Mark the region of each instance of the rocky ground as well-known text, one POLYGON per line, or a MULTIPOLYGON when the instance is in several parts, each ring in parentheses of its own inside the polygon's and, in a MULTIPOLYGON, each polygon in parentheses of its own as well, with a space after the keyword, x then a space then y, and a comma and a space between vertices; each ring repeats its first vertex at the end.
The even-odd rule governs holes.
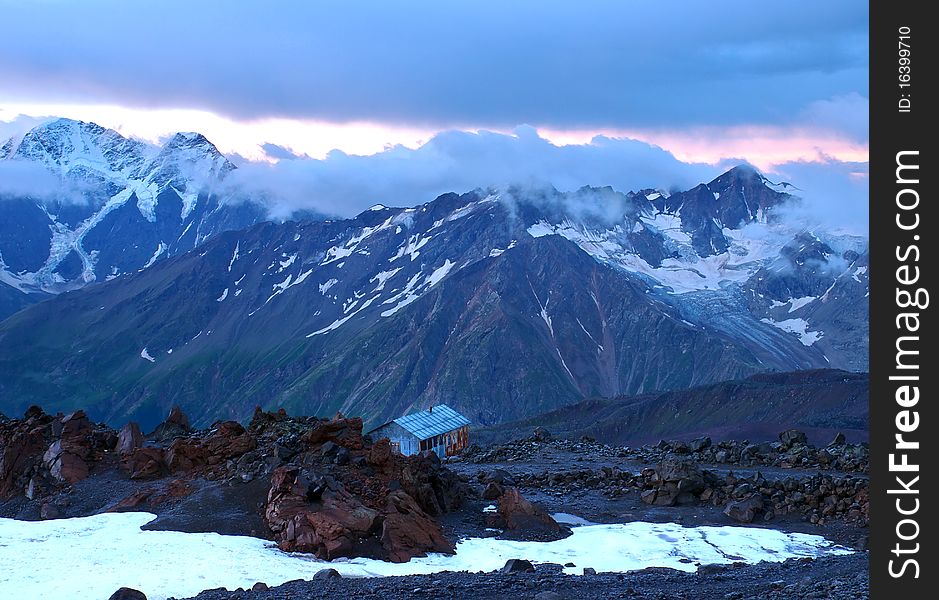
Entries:
POLYGON ((869 514, 868 448, 864 444, 852 445, 837 437, 826 449, 810 447, 798 431, 781 432, 779 442, 757 446, 745 442, 722 442, 713 446, 708 438, 687 442, 666 442, 642 448, 611 447, 589 440, 553 439, 547 431, 537 429, 531 437, 488 448, 470 448, 447 466, 482 486, 505 479, 550 513, 559 512, 576 514, 592 522, 613 523, 636 520, 676 522, 691 526, 741 524, 823 535, 849 547, 865 549, 869 514), (793 456, 803 457, 798 461, 788 459, 793 456))
POLYGON ((309 581, 296 581, 262 591, 245 591, 207 590, 197 596, 197 600, 301 600, 351 598, 366 600, 445 599, 502 600, 508 598, 543 600, 623 599, 638 600, 691 600, 707 598, 730 600, 801 600, 816 599, 859 600, 868 598, 867 558, 863 553, 849 556, 789 560, 783 563, 702 567, 698 573, 690 574, 667 569, 651 569, 625 574, 602 573, 585 576, 561 574, 558 565, 538 565, 533 572, 495 573, 443 573, 398 577, 361 579, 330 577, 309 581))
MULTIPOLYGON (((813 448, 799 431, 784 431, 774 443, 712 442, 707 438, 635 448, 605 446, 588 439, 556 439, 539 428, 530 437, 494 447, 473 448, 443 464, 432 455, 406 458, 391 454, 388 442, 363 436, 359 419, 299 417, 258 411, 248 427, 223 421, 206 430, 193 430, 179 410, 147 436, 132 423, 117 431, 91 421, 82 413, 52 416, 32 408, 22 419, 0 419, 0 517, 50 519, 124 510, 146 510, 159 516, 146 528, 251 535, 275 540, 283 550, 313 553, 324 559, 363 556, 401 562, 427 552, 450 552, 458 538, 498 535, 509 539, 554 541, 570 533, 550 515, 566 512, 595 523, 674 522, 689 525, 739 525, 818 534, 859 552, 846 556, 753 565, 705 566, 693 575, 661 568, 626 574, 564 575, 560 565, 538 565, 531 573, 522 567, 511 573, 441 573, 433 575, 361 579, 329 577, 246 591, 205 591, 198 598, 382 598, 700 598, 867 598, 868 448, 836 438, 825 448, 813 448)), ((127 591, 121 598, 140 598, 127 591)))

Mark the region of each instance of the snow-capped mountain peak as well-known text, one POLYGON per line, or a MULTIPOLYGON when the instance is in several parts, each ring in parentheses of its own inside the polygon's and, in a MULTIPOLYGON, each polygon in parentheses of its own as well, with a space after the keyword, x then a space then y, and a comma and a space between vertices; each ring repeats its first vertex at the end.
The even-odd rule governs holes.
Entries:
POLYGON ((160 258, 185 251, 220 230, 249 226, 264 216, 260 206, 223 207, 212 191, 236 167, 200 133, 176 133, 160 146, 127 137, 96 124, 68 119, 58 119, 39 125, 20 137, 8 140, 0 150, 0 161, 16 161, 43 169, 61 183, 54 191, 44 190, 42 197, 24 196, 4 198, 7 216, 0 228, 0 254, 4 261, 5 281, 19 289, 52 293, 137 270, 160 258))

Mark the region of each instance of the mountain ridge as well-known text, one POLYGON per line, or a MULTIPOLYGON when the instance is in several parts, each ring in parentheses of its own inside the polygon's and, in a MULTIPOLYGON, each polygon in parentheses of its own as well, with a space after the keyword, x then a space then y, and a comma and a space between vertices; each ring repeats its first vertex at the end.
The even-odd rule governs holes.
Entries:
POLYGON ((255 405, 328 415, 338 410, 374 421, 439 402, 446 402, 480 423, 496 423, 570 404, 586 397, 680 388, 772 370, 785 371, 840 366, 864 371, 866 350, 848 342, 865 332, 867 278, 859 265, 867 254, 833 248, 864 245, 825 235, 827 251, 816 252, 789 227, 772 221, 773 208, 792 199, 749 170, 731 171, 692 195, 659 210, 653 202, 677 195, 652 190, 623 194, 606 187, 564 193, 548 188, 510 188, 446 194, 410 209, 376 206, 351 219, 266 223, 218 235, 192 251, 22 311, 0 325, 0 395, 10 399, 2 409, 14 413, 29 403, 46 403, 51 411, 86 405, 109 420, 156 421, 171 404, 181 404, 197 422, 244 417, 255 405), (27 364, 11 348, 28 348, 27 364), (63 317, 61 325, 49 326, 52 313, 63 317), (795 290, 808 290, 818 295, 795 297, 795 290))
POLYGON ((26 170, 18 176, 29 180, 37 190, 0 193, 6 217, 0 227, 0 282, 23 293, 15 304, 27 304, 36 296, 54 294, 149 266, 163 257, 190 250, 219 231, 242 228, 266 217, 262 207, 248 203, 227 203, 217 190, 236 167, 199 133, 176 133, 161 146, 150 145, 92 123, 61 118, 39 125, 23 135, 9 139, 0 148, 0 165, 26 170))

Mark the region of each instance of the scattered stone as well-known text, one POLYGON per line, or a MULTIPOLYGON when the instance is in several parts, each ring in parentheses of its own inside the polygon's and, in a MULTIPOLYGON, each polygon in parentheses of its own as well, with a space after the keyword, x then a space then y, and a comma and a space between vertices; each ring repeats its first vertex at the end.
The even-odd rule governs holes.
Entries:
POLYGON ((538 442, 546 442, 552 440, 552 434, 546 428, 538 426, 533 430, 532 439, 538 442))
POLYGON ((523 559, 509 559, 505 564, 501 570, 502 573, 531 572, 535 571, 534 567, 530 561, 523 559))
POLYGON ((764 503, 762 498, 758 493, 744 500, 729 502, 723 511, 725 515, 738 522, 745 523, 751 523, 758 512, 763 509, 764 503))
POLYGON ((779 440, 787 449, 797 444, 806 445, 808 442, 806 434, 803 432, 795 429, 792 429, 781 432, 779 435, 779 440))
POLYGON ((312 579, 315 580, 325 580, 342 578, 342 575, 336 570, 332 568, 326 568, 320 570, 315 573, 312 579))

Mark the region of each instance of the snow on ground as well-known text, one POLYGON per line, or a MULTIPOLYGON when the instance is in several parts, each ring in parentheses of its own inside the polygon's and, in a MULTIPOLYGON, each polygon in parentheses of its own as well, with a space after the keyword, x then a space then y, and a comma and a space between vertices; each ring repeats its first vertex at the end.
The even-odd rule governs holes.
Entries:
POLYGON ((323 283, 318 286, 320 293, 325 296, 328 290, 338 282, 338 279, 332 278, 327 281, 323 283))
POLYGON ((817 299, 815 296, 804 296, 806 297, 794 298, 790 300, 790 307, 788 312, 791 313, 796 311, 817 299))
POLYGON ((551 516, 556 522, 567 525, 574 526, 599 525, 598 523, 592 522, 574 514, 559 512, 551 515, 551 516))
POLYGON ((778 321, 769 318, 765 318, 760 320, 784 331, 798 335, 802 344, 806 346, 811 346, 817 341, 823 337, 822 331, 808 331, 809 323, 802 318, 796 318, 778 321))
POLYGON ((166 244, 161 241, 156 249, 154 253, 141 270, 149 267, 153 265, 160 256, 166 252, 167 248, 166 244))
POLYGON ((327 562, 304 555, 282 553, 269 541, 244 536, 140 530, 156 515, 135 512, 98 514, 90 517, 33 522, 0 519, 0 596, 14 598, 69 598, 77 600, 106 598, 122 585, 141 590, 152 600, 192 596, 207 588, 249 588, 258 580, 274 586, 295 579, 308 579, 328 565, 346 576, 391 576, 444 571, 489 571, 501 568, 509 558, 526 558, 535 562, 575 563, 565 571, 578 575, 585 566, 601 571, 628 571, 657 565, 692 572, 700 564, 716 563, 778 561, 793 557, 851 553, 815 535, 782 532, 770 529, 734 527, 685 527, 670 523, 633 523, 617 525, 587 525, 573 528, 573 535, 555 542, 518 542, 486 538, 469 538, 458 543, 456 556, 435 554, 405 563, 388 563, 367 558, 327 562), (63 578, 63 572, 77 575, 63 578))
POLYGON ((236 246, 235 247, 228 268, 228 270, 230 273, 235 262, 239 257, 240 246, 240 242, 236 242, 236 246))
POLYGON ((527 232, 534 238, 555 234, 563 236, 600 261, 631 272, 646 275, 677 294, 705 290, 717 290, 727 283, 741 283, 754 274, 768 259, 775 258, 789 237, 762 223, 753 223, 737 230, 723 228, 723 233, 730 243, 728 252, 700 258, 690 244, 690 237, 680 229, 680 218, 662 213, 651 219, 642 218, 642 224, 662 232, 677 253, 679 258, 666 258, 659 267, 654 267, 637 254, 626 237, 627 232, 621 224, 605 230, 588 229, 582 224, 567 220, 555 225, 542 220, 529 227, 527 232))

